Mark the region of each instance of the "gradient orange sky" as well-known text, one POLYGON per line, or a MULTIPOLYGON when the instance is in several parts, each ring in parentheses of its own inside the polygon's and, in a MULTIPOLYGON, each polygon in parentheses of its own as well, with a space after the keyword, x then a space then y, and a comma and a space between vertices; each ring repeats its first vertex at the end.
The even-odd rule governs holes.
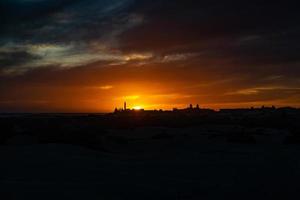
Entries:
POLYGON ((111 67, 99 67, 97 63, 87 66, 66 70, 56 69, 54 70, 44 69, 27 73, 26 77, 11 77, 6 80, 7 85, 1 88, 1 107, 13 111, 42 112, 107 112, 111 111, 116 107, 122 107, 125 100, 129 108, 136 106, 140 106, 146 109, 161 109, 183 108, 191 104, 198 104, 203 107, 216 109, 220 108, 245 107, 267 105, 288 106, 299 106, 299 97, 293 93, 300 89, 294 88, 289 88, 281 86, 281 77, 256 77, 261 84, 254 85, 252 84, 248 85, 248 81, 251 81, 252 77, 246 75, 242 76, 222 75, 216 73, 205 68, 197 68, 190 66, 177 66, 173 63, 164 64, 162 63, 155 64, 151 63, 140 66, 135 63, 111 67))
POLYGON ((300 107, 299 26, 294 6, 274 3, 270 5, 260 1, 242 3, 238 1, 226 2, 217 0, 213 3, 194 1, 149 1, 118 0, 102 1, 91 0, 89 3, 79 0, 73 3, 64 0, 59 4, 49 0, 34 1, 12 0, 0 4, 11 12, 0 12, 1 18, 6 20, 1 24, 0 41, 0 112, 110 112, 119 107, 126 101, 129 108, 137 106, 147 109, 162 109, 183 108, 191 104, 198 104, 202 107, 215 109, 224 108, 272 106, 289 106, 300 107))

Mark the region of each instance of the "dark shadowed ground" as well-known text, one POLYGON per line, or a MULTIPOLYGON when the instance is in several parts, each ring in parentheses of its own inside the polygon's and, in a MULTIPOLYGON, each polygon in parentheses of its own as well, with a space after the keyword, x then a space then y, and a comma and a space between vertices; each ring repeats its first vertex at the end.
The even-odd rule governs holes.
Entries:
POLYGON ((227 114, 215 113, 206 115, 192 114, 181 115, 163 114, 156 115, 138 114, 124 116, 114 115, 6 115, 1 118, 1 125, 4 131, 1 135, 0 155, 1 159, 0 172, 0 185, 1 199, 203 199, 259 199, 266 198, 297 199, 300 195, 300 151, 298 126, 299 110, 280 111, 276 110, 262 113, 227 114))

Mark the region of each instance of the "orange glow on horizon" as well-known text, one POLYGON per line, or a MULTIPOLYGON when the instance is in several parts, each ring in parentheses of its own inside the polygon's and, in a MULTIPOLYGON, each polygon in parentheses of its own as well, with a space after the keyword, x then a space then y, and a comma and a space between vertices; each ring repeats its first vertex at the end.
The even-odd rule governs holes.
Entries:
MULTIPOLYGON (((184 68, 172 68, 171 72, 165 68, 157 68, 153 67, 143 68, 130 67, 120 68, 116 67, 114 68, 95 68, 102 73, 89 72, 81 73, 81 71, 69 78, 64 77, 60 77, 58 83, 49 81, 37 86, 36 82, 30 83, 15 84, 10 85, 9 90, 2 91, 4 95, 1 105, 11 110, 21 112, 89 112, 93 113, 102 112, 113 112, 114 108, 122 109, 125 100, 128 108, 132 108, 150 110, 171 110, 174 108, 182 109, 187 107, 191 104, 195 105, 199 104, 200 108, 209 108, 217 110, 221 108, 243 108, 267 106, 291 106, 300 107, 298 96, 294 96, 284 99, 278 98, 278 93, 287 88, 270 85, 262 87, 241 86, 230 80, 221 80, 206 72, 189 71, 184 68)), ((48 78, 48 74, 43 80, 48 78)))

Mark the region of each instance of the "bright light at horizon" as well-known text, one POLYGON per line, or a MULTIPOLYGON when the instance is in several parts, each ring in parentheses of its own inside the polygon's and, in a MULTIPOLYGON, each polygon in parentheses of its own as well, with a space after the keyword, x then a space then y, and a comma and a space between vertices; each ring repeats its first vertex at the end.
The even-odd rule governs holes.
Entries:
POLYGON ((143 108, 140 106, 134 106, 133 109, 136 110, 141 110, 143 108))

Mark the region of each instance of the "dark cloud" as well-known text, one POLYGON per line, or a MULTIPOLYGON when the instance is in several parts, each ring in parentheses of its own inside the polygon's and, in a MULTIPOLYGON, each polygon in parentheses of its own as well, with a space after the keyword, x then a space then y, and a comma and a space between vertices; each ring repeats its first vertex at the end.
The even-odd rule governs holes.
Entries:
POLYGON ((169 51, 206 51, 222 56, 232 56, 248 60, 258 55, 258 60, 264 60, 263 55, 266 55, 266 62, 270 62, 270 59, 279 60, 295 60, 299 51, 299 39, 298 35, 300 31, 299 26, 300 18, 296 6, 291 1, 266 3, 261 1, 188 1, 158 1, 151 7, 152 2, 144 5, 143 11, 148 21, 142 25, 129 30, 122 35, 122 40, 121 45, 123 49, 128 51, 139 50, 153 50, 161 53, 165 53, 169 51))
MULTIPOLYGON (((27 63, 27 56, 41 57, 40 66, 42 67, 55 65, 73 67, 70 65, 77 66, 103 59, 107 60, 109 56, 113 60, 114 56, 118 62, 122 56, 120 52, 112 53, 111 49, 117 47, 117 36, 127 29, 140 23, 142 18, 129 11, 133 1, 131 0, 102 0, 72 1, 66 0, 62 1, 54 0, 41 0, 37 1, 29 0, 20 0, 16 1, 7 1, 1 2, 1 15, 5 22, 1 24, 0 41, 0 45, 1 49, 5 48, 11 51, 19 51, 20 46, 26 54, 23 59, 21 54, 18 59, 24 61, 21 66, 16 62, 16 66, 7 65, 3 63, 4 68, 13 67, 15 72, 19 67, 22 72, 38 68, 39 63, 27 63), (72 62, 69 59, 74 58, 72 62), (61 64, 58 60, 62 60, 61 64)), ((9 60, 11 56, 7 54, 5 60, 9 60)))
POLYGON ((22 1, 5 1, 1 3, 1 18, 5 21, 1 24, 2 36, 15 41, 44 42, 68 42, 81 40, 85 41, 95 37, 97 38, 111 30, 112 26, 122 23, 123 18, 126 18, 126 9, 130 4, 131 0, 126 0, 122 1, 116 0, 109 1, 105 0, 88 0, 84 1, 76 0, 58 0, 22 1))
POLYGON ((34 56, 24 51, 16 51, 14 52, 0 52, 0 60, 1 66, 10 67, 17 66, 24 63, 37 59, 39 58, 36 56, 34 56))
POLYGON ((173 1, 159 0, 149 1, 151 0, 138 1, 128 0, 124 1, 116 0, 111 1, 105 0, 89 0, 85 1, 75 0, 15 0, 11 1, 0 1, 1 17, 4 21, 1 26, 1 42, 12 41, 19 43, 65 43, 93 43, 111 40, 109 45, 127 52, 143 51, 154 52, 159 54, 203 52, 214 59, 221 57, 229 58, 234 57, 237 61, 242 60, 246 63, 256 60, 261 64, 298 61, 299 44, 299 16, 297 8, 292 1, 265 3, 261 1, 226 1, 215 0, 211 1, 177 0, 173 1), (135 21, 139 16, 144 18, 143 23, 135 21))

